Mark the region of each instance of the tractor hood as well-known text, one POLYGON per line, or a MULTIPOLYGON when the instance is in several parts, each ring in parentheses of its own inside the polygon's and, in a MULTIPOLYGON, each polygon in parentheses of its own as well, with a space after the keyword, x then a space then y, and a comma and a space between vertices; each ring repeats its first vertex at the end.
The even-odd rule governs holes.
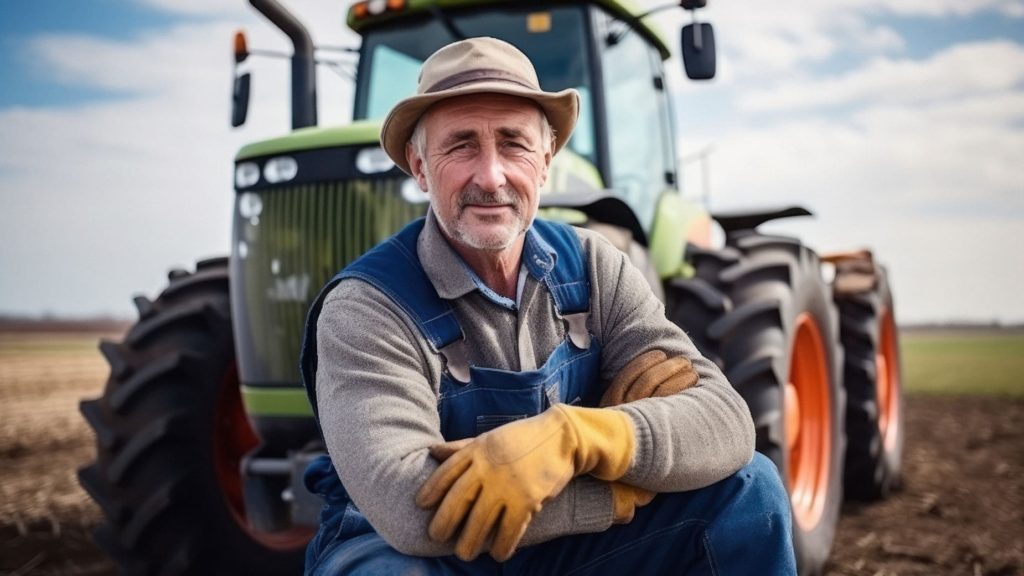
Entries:
POLYGON ((288 135, 248 144, 241 149, 236 156, 236 162, 272 155, 343 146, 369 145, 378 143, 382 120, 361 120, 343 126, 323 127, 313 127, 298 129, 288 135))

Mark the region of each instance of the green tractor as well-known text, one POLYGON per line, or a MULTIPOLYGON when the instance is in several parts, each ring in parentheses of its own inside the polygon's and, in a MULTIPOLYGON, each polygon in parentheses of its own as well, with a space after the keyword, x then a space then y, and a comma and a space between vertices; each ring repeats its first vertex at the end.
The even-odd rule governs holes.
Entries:
MULTIPOLYGON (((791 494, 798 562, 802 574, 820 574, 831 550, 843 494, 879 498, 898 484, 903 433, 899 357, 891 291, 884 271, 866 251, 820 257, 798 239, 758 232, 758 225, 775 218, 810 214, 802 208, 713 216, 680 195, 674 126, 663 66, 671 51, 646 14, 623 0, 558 1, 440 0, 368 0, 350 6, 347 24, 362 37, 355 80, 354 121, 345 127, 316 127, 316 49, 303 25, 274 0, 250 0, 251 4, 292 39, 292 133, 246 146, 236 155, 234 224, 231 257, 199 261, 193 271, 171 270, 167 288, 154 300, 136 296, 139 319, 122 341, 100 343, 111 372, 102 397, 81 403, 81 412, 96 433, 97 461, 79 471, 80 481, 105 515, 94 537, 127 574, 300 574, 305 544, 315 529, 320 503, 301 486, 301 473, 322 448, 298 374, 298 354, 307 308, 320 287, 334 272, 426 211, 426 196, 384 154, 377 143, 381 119, 393 104, 414 91, 420 62, 441 46, 468 36, 494 36, 511 42, 532 58, 545 90, 578 89, 583 98, 579 125, 565 150, 557 156, 541 199, 544 215, 602 231, 646 273, 668 313, 722 369, 749 404, 757 428, 757 449, 775 461, 791 494), (724 232, 724 245, 711 245, 713 220, 724 232)), ((713 77, 715 46, 711 25, 695 22, 679 31, 686 72, 693 80, 713 77)), ((249 74, 236 75, 234 124, 244 123, 248 102, 249 74)), ((255 55, 236 37, 236 62, 255 55)), ((705 0, 685 0, 670 7, 694 10, 705 0)))

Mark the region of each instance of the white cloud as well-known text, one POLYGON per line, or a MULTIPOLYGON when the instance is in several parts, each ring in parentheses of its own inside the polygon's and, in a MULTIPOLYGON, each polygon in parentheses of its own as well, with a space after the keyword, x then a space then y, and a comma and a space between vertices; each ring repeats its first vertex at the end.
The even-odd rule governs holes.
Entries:
MULTIPOLYGON (((969 2, 964 2, 960 0, 902 0, 895 2, 891 2, 883 0, 874 0, 866 3, 875 9, 884 10, 897 14, 907 16, 925 16, 934 17, 957 16, 961 17, 987 11, 999 13, 1011 17, 1024 17, 1024 3, 1019 0, 973 0, 969 2)), ((843 4, 854 5, 859 4, 854 0, 840 0, 843 4)))
POLYGON ((806 110, 821 107, 852 104, 862 108, 876 102, 918 104, 1010 90, 1024 82, 1024 47, 1009 41, 994 41, 956 45, 925 60, 877 58, 860 68, 835 78, 815 78, 792 82, 781 82, 770 88, 751 91, 742 96, 739 103, 742 109, 749 111, 806 110))
POLYGON ((795 0, 778 0, 774 2, 749 3, 739 6, 725 2, 710 2, 704 18, 713 22, 719 32, 718 37, 724 48, 722 56, 730 61, 742 83, 777 78, 779 74, 804 73, 804 65, 823 62, 840 53, 857 54, 888 54, 902 52, 907 41, 883 21, 892 16, 939 19, 944 18, 965 18, 985 13, 995 13, 1014 18, 1024 18, 1024 0, 980 0, 968 2, 952 0, 821 0, 814 2, 795 0))

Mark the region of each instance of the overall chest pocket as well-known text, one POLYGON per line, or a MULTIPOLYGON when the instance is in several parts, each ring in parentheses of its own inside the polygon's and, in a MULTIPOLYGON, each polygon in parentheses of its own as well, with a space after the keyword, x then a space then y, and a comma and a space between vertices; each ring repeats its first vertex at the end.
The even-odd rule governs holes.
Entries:
POLYGON ((447 374, 442 376, 439 410, 442 435, 449 441, 472 437, 512 421, 537 415, 556 402, 595 407, 602 393, 599 381, 600 346, 595 338, 588 349, 580 349, 567 340, 558 347, 539 370, 527 372, 513 372, 502 370, 470 367, 470 383, 464 384, 453 379, 447 374))
POLYGON ((534 381, 525 383, 514 377, 501 383, 495 379, 474 377, 470 384, 462 385, 453 381, 443 382, 439 408, 442 435, 449 441, 473 437, 507 423, 539 414, 546 408, 543 383, 534 381))

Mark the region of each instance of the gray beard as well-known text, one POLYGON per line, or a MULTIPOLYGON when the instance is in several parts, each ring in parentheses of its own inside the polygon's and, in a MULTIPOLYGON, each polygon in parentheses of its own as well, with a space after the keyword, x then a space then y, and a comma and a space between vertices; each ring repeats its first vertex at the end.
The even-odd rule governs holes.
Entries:
POLYGON ((519 235, 525 232, 529 225, 524 219, 520 198, 515 192, 505 189, 494 193, 485 191, 473 185, 463 190, 459 198, 457 216, 454 222, 447 222, 438 215, 437 222, 448 237, 475 249, 489 251, 501 251, 511 246, 519 235), (518 224, 517 229, 512 231, 504 238, 476 238, 464 227, 462 218, 466 207, 471 204, 480 205, 509 205, 513 210, 518 224))

